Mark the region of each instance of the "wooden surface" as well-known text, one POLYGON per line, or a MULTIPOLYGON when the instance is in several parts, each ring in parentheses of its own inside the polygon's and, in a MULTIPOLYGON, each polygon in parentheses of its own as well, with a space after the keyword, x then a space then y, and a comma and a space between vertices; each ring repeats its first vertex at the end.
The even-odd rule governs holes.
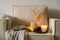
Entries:
POLYGON ((5 40, 5 36, 6 24, 6 19, 0 18, 0 40, 5 40))

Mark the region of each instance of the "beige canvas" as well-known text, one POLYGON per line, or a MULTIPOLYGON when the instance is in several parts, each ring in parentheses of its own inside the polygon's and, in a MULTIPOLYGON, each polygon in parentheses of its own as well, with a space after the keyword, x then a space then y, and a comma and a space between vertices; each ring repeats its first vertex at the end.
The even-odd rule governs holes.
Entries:
POLYGON ((13 5, 13 13, 14 17, 18 18, 16 19, 15 19, 18 24, 23 24, 28 25, 33 21, 34 21, 36 16, 37 16, 41 13, 45 12, 46 13, 42 14, 46 16, 47 19, 47 12, 46 9, 45 11, 46 7, 45 5, 41 5, 33 6, 34 5, 30 6, 19 6, 15 5, 14 7, 13 5), (18 20, 17 21, 17 19, 18 19, 18 20), (45 15, 45 14, 46 14, 46 15, 45 15))

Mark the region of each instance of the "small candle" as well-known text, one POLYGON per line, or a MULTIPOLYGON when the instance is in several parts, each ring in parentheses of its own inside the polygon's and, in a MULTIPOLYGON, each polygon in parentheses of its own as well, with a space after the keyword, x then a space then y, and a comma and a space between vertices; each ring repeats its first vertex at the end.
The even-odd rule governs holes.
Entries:
POLYGON ((41 28, 42 32, 46 32, 48 27, 47 25, 41 25, 41 28))

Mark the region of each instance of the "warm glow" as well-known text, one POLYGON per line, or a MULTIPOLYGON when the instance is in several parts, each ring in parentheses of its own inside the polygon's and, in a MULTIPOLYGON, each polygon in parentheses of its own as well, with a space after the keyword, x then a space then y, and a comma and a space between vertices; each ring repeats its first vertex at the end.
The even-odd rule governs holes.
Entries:
POLYGON ((42 32, 46 32, 48 27, 47 25, 41 25, 42 32))
POLYGON ((28 29, 32 32, 34 32, 34 29, 36 28, 32 27, 27 27, 27 29, 28 29))

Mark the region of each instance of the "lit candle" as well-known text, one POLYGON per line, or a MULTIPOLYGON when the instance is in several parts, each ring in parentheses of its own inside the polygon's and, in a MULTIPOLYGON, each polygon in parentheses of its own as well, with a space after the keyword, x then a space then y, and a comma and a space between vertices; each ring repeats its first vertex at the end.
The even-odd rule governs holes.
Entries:
POLYGON ((42 32, 46 32, 48 27, 47 25, 41 25, 41 28, 42 32))

